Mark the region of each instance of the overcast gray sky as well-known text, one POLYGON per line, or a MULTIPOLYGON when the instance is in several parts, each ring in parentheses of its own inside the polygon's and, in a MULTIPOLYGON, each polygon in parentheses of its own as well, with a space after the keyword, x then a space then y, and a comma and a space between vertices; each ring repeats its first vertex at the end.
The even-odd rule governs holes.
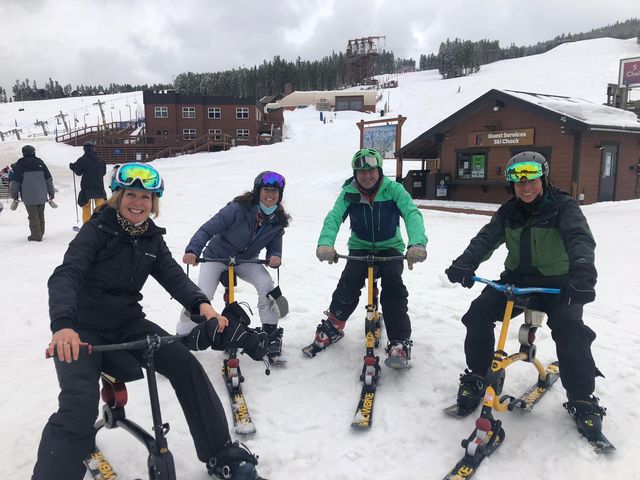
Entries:
POLYGON ((372 36, 386 36, 384 46, 398 57, 419 59, 420 54, 437 53, 440 42, 448 37, 475 40, 486 38, 500 41, 500 46, 533 44, 567 32, 575 33, 640 16, 640 2, 635 0, 419 0, 50 0, 1 0, 0 5, 0 85, 10 93, 16 79, 36 80, 41 87, 50 77, 64 85, 123 83, 171 83, 174 76, 182 72, 208 72, 256 65, 277 55, 286 60, 314 60, 346 49, 348 39, 372 36))

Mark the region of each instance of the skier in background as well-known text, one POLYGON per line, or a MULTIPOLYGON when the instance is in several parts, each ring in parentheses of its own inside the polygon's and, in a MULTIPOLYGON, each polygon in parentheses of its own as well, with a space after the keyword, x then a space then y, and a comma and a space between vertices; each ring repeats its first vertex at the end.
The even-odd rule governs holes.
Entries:
POLYGON ((41 242, 45 232, 45 203, 49 202, 53 208, 57 207, 53 201, 55 194, 51 173, 44 162, 36 156, 35 148, 30 145, 22 146, 22 156, 12 167, 13 172, 9 187, 9 193, 13 201, 10 207, 12 211, 17 209, 19 196, 21 197, 28 214, 30 233, 27 240, 41 242))
POLYGON ((75 175, 81 176, 80 189, 77 200, 78 205, 82 208, 82 220, 84 224, 89 220, 95 208, 99 207, 107 198, 104 186, 104 182, 103 178, 106 173, 106 165, 104 161, 98 157, 95 151, 95 144, 92 140, 83 144, 84 154, 75 162, 69 163, 69 168, 73 171, 75 175))

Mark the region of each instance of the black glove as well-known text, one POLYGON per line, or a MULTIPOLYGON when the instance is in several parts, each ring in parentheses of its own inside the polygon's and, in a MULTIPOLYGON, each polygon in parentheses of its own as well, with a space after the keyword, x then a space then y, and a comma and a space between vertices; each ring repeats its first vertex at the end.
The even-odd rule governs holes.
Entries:
POLYGON ((596 296, 594 287, 590 285, 580 285, 578 281, 574 283, 571 282, 562 289, 561 296, 568 305, 576 304, 583 305, 594 301, 596 296))
POLYGON ((72 171, 73 169, 73 163, 69 163, 69 167, 72 171))
POLYGON ((455 261, 449 268, 444 271, 451 283, 460 283, 463 287, 467 288, 471 288, 475 282, 471 277, 475 276, 474 270, 468 267, 457 265, 456 266, 455 261))
POLYGON ((579 264, 570 269, 569 280, 566 286, 562 289, 561 298, 569 305, 576 304, 583 305, 595 301, 595 286, 597 278, 597 274, 595 268, 592 264, 579 264))

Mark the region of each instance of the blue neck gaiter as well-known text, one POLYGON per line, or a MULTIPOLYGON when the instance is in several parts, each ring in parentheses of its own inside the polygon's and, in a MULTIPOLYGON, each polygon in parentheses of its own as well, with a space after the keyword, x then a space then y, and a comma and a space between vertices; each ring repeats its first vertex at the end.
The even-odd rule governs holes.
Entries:
POLYGON ((277 204, 272 205, 274 206, 269 207, 265 206, 262 202, 259 202, 259 206, 261 210, 265 215, 269 215, 273 214, 276 210, 278 206, 277 204))

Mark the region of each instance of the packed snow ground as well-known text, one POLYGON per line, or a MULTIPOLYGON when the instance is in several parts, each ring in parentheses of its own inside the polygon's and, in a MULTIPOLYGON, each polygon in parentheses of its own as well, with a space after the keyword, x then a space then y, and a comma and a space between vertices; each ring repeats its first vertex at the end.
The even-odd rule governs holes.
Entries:
MULTIPOLYGON (((463 453, 460 443, 473 429, 474 417, 458 421, 444 416, 440 410, 454 401, 459 374, 464 368, 462 315, 481 287, 468 290, 448 282, 443 272, 489 217, 422 210, 429 239, 427 261, 405 272, 413 330, 413 368, 403 372, 384 370, 375 405, 373 428, 367 432, 353 432, 349 426, 360 388, 359 376, 364 346, 364 299, 348 323, 345 339, 313 360, 303 357, 299 349, 310 342, 344 265, 319 263, 313 254, 324 216, 331 207, 344 179, 350 175, 349 160, 359 143, 356 123, 364 114, 341 111, 333 123, 321 124, 314 109, 287 112, 284 143, 258 148, 241 147, 222 152, 155 161, 167 184, 158 224, 168 228, 166 239, 177 260, 195 229, 236 195, 250 188, 255 174, 266 169, 278 170, 288 178, 283 202, 294 219, 285 236, 281 285, 292 311, 282 322, 288 365, 266 377, 263 365, 243 357, 244 389, 258 432, 250 438, 238 437, 260 456, 259 473, 273 480, 322 479, 441 479, 463 453)), ((562 407, 564 392, 559 382, 531 414, 503 413, 506 442, 476 473, 478 480, 493 478, 564 479, 638 478, 640 451, 635 435, 640 429, 639 413, 640 381, 635 355, 640 349, 637 296, 640 200, 595 204, 583 208, 598 243, 596 254, 599 276, 596 301, 585 308, 584 320, 599 335, 592 347, 598 366, 607 377, 597 381, 597 394, 608 409, 604 431, 619 449, 611 456, 595 456, 562 407)), ((53 173, 59 209, 46 208, 47 231, 43 243, 29 243, 25 208, 0 213, 2 327, 5 333, 0 359, 3 393, 0 397, 0 462, 6 479, 29 479, 42 429, 57 404, 58 387, 53 364, 42 355, 50 339, 46 282, 73 237, 76 220, 73 177, 66 165, 81 155, 81 149, 57 144, 49 139, 33 138, 0 143, 0 168, 16 160, 23 144, 32 142, 53 173)), ((640 47, 631 41, 605 39, 564 45, 544 55, 486 65, 473 77, 442 82, 435 71, 401 75, 399 88, 389 91, 390 116, 405 115, 404 144, 490 88, 503 88, 579 96, 602 103, 607 82, 616 80, 618 59, 640 55, 640 47)), ((171 424, 169 440, 180 479, 207 479, 205 469, 197 459, 184 419, 168 381, 158 377, 164 420, 171 424)), ((102 432, 97 440, 124 479, 145 478, 146 452, 130 436, 118 430, 102 432)), ((181 307, 151 279, 143 290, 147 316, 172 332, 181 307)), ((145 381, 131 383, 128 416, 147 428, 151 423, 145 381)), ((208 351, 197 353, 230 415, 229 404, 220 373, 222 353, 208 351)), ((536 379, 533 367, 518 363, 508 370, 505 393, 520 393, 536 379)), ((538 356, 545 364, 555 359, 555 348, 547 328, 538 331, 538 356)), ((501 249, 476 272, 481 276, 497 279, 506 253, 501 249)), ((57 113, 69 99, 56 104, 25 102, 26 110, 46 118, 57 113)), ((257 303, 252 287, 240 281, 236 298, 257 303)), ((0 124, 9 123, 17 104, 0 105, 0 124)), ((506 348, 516 350, 518 322, 513 323, 506 348)), ((345 252, 348 227, 344 225, 336 243, 338 251, 345 252)), ((393 162, 386 163, 386 173, 393 175, 393 162)), ((220 294, 213 301, 218 309, 223 305, 220 294)))

